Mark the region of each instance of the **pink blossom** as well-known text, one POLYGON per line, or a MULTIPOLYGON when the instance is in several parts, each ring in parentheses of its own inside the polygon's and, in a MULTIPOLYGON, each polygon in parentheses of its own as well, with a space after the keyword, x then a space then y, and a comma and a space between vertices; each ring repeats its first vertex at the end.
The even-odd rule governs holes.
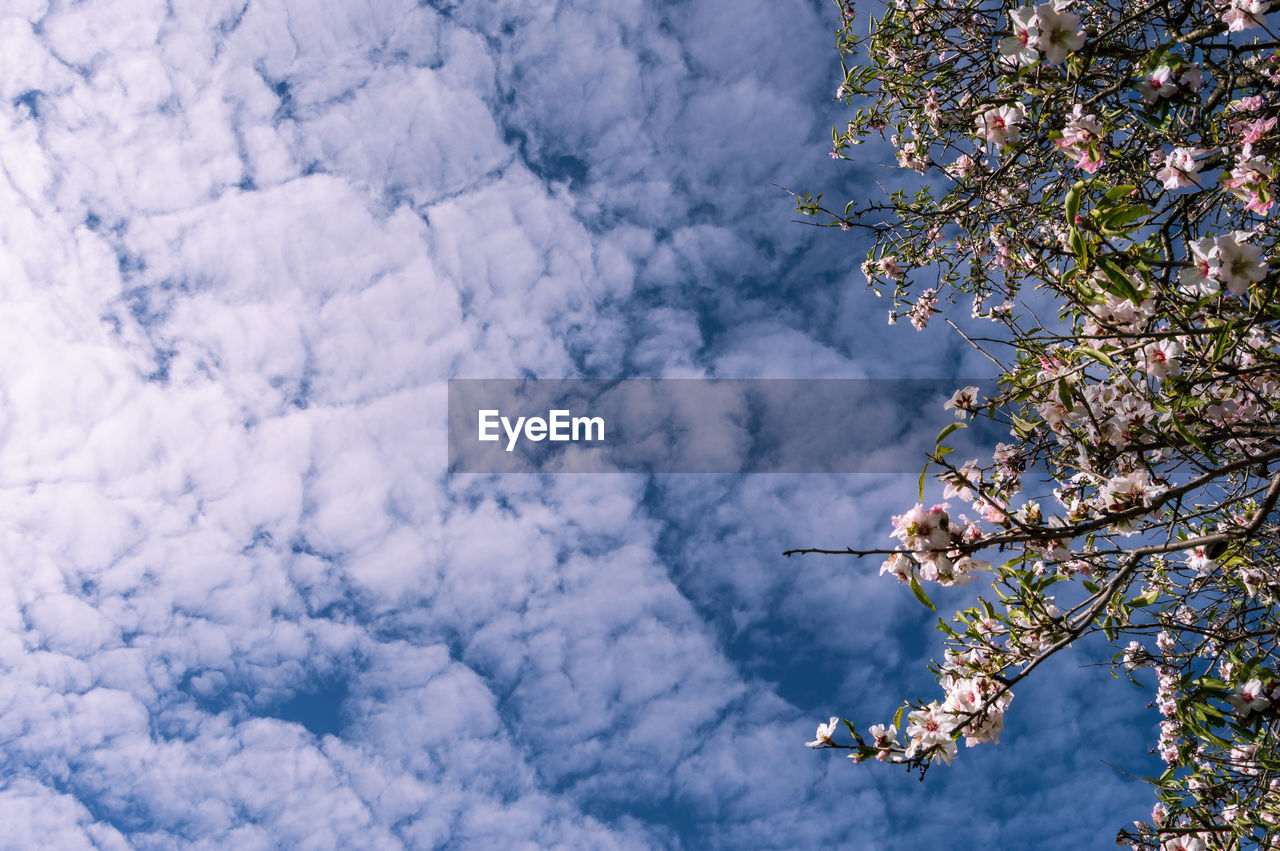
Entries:
POLYGON ((1260 712, 1270 707, 1270 702, 1265 695, 1261 681, 1255 678, 1249 680, 1239 687, 1238 691, 1233 695, 1229 696, 1227 700, 1236 710, 1239 715, 1246 716, 1253 712, 1260 712))
POLYGON ((1242 126, 1246 131, 1242 137, 1241 142, 1242 146, 1251 146, 1262 138, 1275 127, 1278 118, 1274 117, 1263 119, 1257 119, 1242 126))
POLYGON ((1217 562, 1207 556, 1205 547, 1197 547, 1187 552, 1187 563, 1189 568, 1196 571, 1198 575, 1206 575, 1212 572, 1217 566, 1217 562))
POLYGON ((1080 28, 1080 16, 1062 10, 1066 4, 1051 2, 1038 5, 1036 11, 1040 34, 1036 41, 1037 48, 1044 52, 1046 61, 1053 65, 1063 63, 1068 52, 1081 49, 1084 44, 1084 36, 1080 28))
POLYGON ((892 534, 907 549, 915 551, 944 551, 950 544, 951 537, 948 529, 949 519, 946 509, 946 504, 935 505, 926 510, 922 504, 918 504, 903 515, 892 516, 891 520, 894 530, 892 534))
POLYGON ((976 164, 972 157, 966 154, 961 154, 951 166, 946 167, 946 172, 954 178, 960 178, 967 177, 974 168, 976 164))
POLYGON ((1199 91, 1203 83, 1203 71, 1198 65, 1190 64, 1179 66, 1175 72, 1175 77, 1179 85, 1191 91, 1199 91))
POLYGON ((1253 235, 1248 231, 1236 231, 1231 234, 1217 237, 1214 241, 1219 266, 1217 272, 1222 284, 1234 295, 1242 295, 1249 287, 1263 279, 1267 275, 1268 265, 1262 258, 1262 252, 1260 248, 1245 242, 1253 235))
POLYGON ((878 262, 880 272, 887 277, 896 280, 902 278, 905 274, 903 270, 896 260, 896 256, 889 255, 881 258, 878 262))
POLYGON ((1213 238, 1204 238, 1190 243, 1193 267, 1180 272, 1179 282, 1182 289, 1188 293, 1204 297, 1215 294, 1219 289, 1216 279, 1219 264, 1213 238))
POLYGON ((1151 658, 1149 654, 1138 641, 1131 641, 1126 650, 1123 659, 1124 666, 1129 670, 1133 670, 1137 668, 1149 666, 1151 663, 1151 658))
POLYGON ((1238 32, 1249 28, 1265 26, 1264 16, 1270 5, 1269 0, 1229 0, 1226 11, 1222 13, 1221 20, 1227 24, 1229 32, 1238 32))
POLYGON ((943 405, 943 410, 953 410, 958 420, 965 420, 969 414, 977 408, 979 387, 974 386, 966 386, 953 394, 943 405))
POLYGON ((1025 113, 1020 103, 995 107, 980 114, 977 120, 976 133, 988 143, 999 145, 1016 142, 1020 136, 1019 126, 1025 118, 1025 113))
POLYGON ((892 553, 881 566, 880 575, 890 574, 896 577, 900 582, 908 583, 915 573, 915 562, 908 556, 902 553, 892 553))
POLYGON ((1162 379, 1169 375, 1177 375, 1180 371, 1179 358, 1183 352, 1183 346, 1174 339, 1161 339, 1148 344, 1141 352, 1142 365, 1147 374, 1158 379, 1162 379))
POLYGON ((1200 186, 1200 180, 1198 173, 1202 164, 1195 158, 1206 152, 1196 148, 1178 147, 1168 154, 1164 161, 1164 165, 1157 173, 1157 178, 1161 180, 1166 190, 1172 190, 1191 185, 1200 186))
POLYGON ((930 288, 923 291, 909 312, 909 316, 912 326, 917 330, 924 330, 933 314, 937 311, 938 300, 935 289, 930 288))
POLYGON ((1160 66, 1136 86, 1146 102, 1155 104, 1159 99, 1172 97, 1176 93, 1177 84, 1173 77, 1173 70, 1168 64, 1160 66))
POLYGON ((1269 181, 1272 171, 1271 167, 1263 157, 1246 157, 1237 161, 1229 176, 1222 181, 1224 186, 1228 187, 1236 197, 1247 202, 1245 209, 1264 216, 1274 204, 1274 198, 1269 190, 1269 181))
POLYGON ((827 724, 818 724, 815 739, 805 744, 809 747, 814 748, 833 744, 832 737, 838 725, 839 721, 838 717, 832 716, 827 724))
POLYGON ((1062 137, 1055 142, 1062 152, 1077 157, 1076 168, 1092 173, 1102 165, 1104 157, 1101 151, 1101 142, 1104 132, 1095 114, 1084 115, 1081 104, 1075 104, 1064 128, 1062 137))
POLYGON ((1035 45, 1040 34, 1035 10, 1028 6, 1008 12, 1013 34, 1001 40, 999 44, 1000 58, 1002 63, 1015 69, 1036 64, 1040 61, 1040 54, 1035 45))

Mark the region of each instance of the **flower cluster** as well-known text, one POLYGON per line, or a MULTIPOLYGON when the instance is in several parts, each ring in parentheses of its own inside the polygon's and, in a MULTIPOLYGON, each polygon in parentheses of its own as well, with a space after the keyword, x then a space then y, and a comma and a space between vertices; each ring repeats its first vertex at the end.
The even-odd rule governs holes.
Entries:
POLYGON ((989 566, 986 562, 975 560, 963 551, 979 532, 977 526, 962 516, 959 523, 953 523, 947 512, 948 505, 944 503, 927 509, 920 503, 906 513, 892 518, 893 536, 898 539, 901 549, 889 555, 881 568, 880 574, 892 574, 905 583, 917 578, 937 582, 943 586, 968 584, 975 573, 989 566))
POLYGON ((1061 136, 1056 141, 1059 150, 1076 160, 1075 167, 1090 173, 1096 172, 1103 164, 1104 158, 1102 148, 1103 130, 1095 114, 1084 114, 1082 105, 1077 103, 1073 107, 1061 136))
POLYGON ((1199 66, 1192 64, 1171 65, 1167 64, 1160 64, 1142 78, 1136 88, 1148 104, 1155 104, 1164 99, 1169 99, 1180 93, 1199 91, 1203 83, 1203 72, 1199 66))
POLYGON ((1220 4, 1222 21, 1227 24, 1229 32, 1238 32, 1252 28, 1265 26, 1264 14, 1268 11, 1270 4, 1268 0, 1229 0, 1220 4))
POLYGON ((1214 295, 1224 288, 1233 295, 1242 295, 1250 287, 1262 281, 1270 269, 1260 247, 1250 243, 1254 233, 1238 230, 1231 233, 1212 238, 1202 238, 1191 243, 1192 265, 1180 273, 1180 285, 1190 293, 1202 296, 1214 295))
POLYGON ((977 602, 942 622, 946 659, 933 667, 946 697, 907 705, 905 714, 846 745, 818 736, 818 745, 923 770, 955 759, 959 746, 997 741, 1013 687, 1052 654, 1091 646, 1088 635, 1114 642, 1113 666, 1136 680, 1153 678, 1161 723, 1153 751, 1166 763, 1151 821, 1125 834, 1135 847, 1236 848, 1263 841, 1280 822, 1280 703, 1280 645, 1273 626, 1280 618, 1280 232, 1275 195, 1280 173, 1280 57, 1268 0, 1161 0, 1140 6, 1109 0, 994 6, 973 0, 899 0, 863 36, 847 14, 838 40, 845 55, 863 57, 841 80, 841 97, 858 110, 833 136, 838 154, 876 133, 892 142, 899 166, 918 172, 884 198, 829 211, 811 196, 800 197, 800 210, 870 239, 864 273, 877 294, 891 295, 890 322, 904 316, 919 330, 960 300, 967 316, 956 326, 997 370, 998 392, 961 388, 943 405, 958 420, 942 432, 930 458, 942 495, 930 501, 923 475, 917 504, 891 519, 892 542, 880 548, 882 568, 931 609, 932 585, 962 586, 982 574, 977 602), (946 435, 980 417, 994 421, 1010 435, 987 457, 953 459, 946 435), (969 320, 993 322, 997 333, 973 334, 969 320))
POLYGON ((1042 59, 1052 65, 1061 64, 1070 51, 1081 50, 1085 41, 1079 16, 1066 10, 1072 5, 1068 0, 1055 1, 1013 10, 1008 13, 1013 33, 999 42, 1000 61, 1013 70, 1038 64, 1042 59))

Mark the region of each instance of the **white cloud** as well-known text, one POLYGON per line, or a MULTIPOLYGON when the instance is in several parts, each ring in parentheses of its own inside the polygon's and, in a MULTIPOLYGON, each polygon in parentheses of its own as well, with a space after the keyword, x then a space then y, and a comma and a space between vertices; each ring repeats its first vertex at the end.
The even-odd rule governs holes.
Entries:
POLYGON ((781 546, 876 534, 875 519, 904 498, 897 485, 599 477, 444 477, 445 378, 597 374, 859 374, 867 366, 765 283, 800 292, 793 266, 803 240, 769 181, 809 173, 793 162, 819 122, 809 64, 826 37, 809 5, 730 4, 671 14, 639 2, 598 7, 515 3, 437 11, 415 3, 191 3, 172 15, 164 3, 11 4, 0 26, 0 478, 0 742, 0 819, 29 847, 433 847, 713 847, 832 844, 889 810, 872 777, 803 750, 814 683, 830 680, 842 699, 893 678, 858 654, 897 661, 889 617, 900 610, 898 590, 832 561, 779 564, 781 546), (830 659, 802 688, 780 681, 793 653, 830 659), (307 697, 322 692, 337 731, 306 728, 307 697), (834 787, 850 807, 830 807, 834 787))

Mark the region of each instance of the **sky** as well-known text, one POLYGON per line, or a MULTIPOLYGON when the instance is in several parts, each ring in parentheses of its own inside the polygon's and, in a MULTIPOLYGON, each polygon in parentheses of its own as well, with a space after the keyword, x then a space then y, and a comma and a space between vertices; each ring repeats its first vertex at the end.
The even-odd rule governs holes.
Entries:
MULTIPOLYGON (((829 158, 830 127, 840 121, 834 6, 806 0, 543 2, 6 0, 0 19, 0 809, 1 848, 1060 848, 1105 845, 1152 802, 1131 774, 1150 773, 1157 716, 1144 693, 1095 665, 1112 651, 1093 644, 1020 686, 1000 746, 971 749, 920 783, 899 770, 805 749, 817 723, 841 714, 864 726, 886 721, 903 698, 939 696, 925 665, 941 652, 933 617, 872 563, 832 557, 782 558, 787 547, 887 544, 890 517, 916 501, 913 475, 451 475, 447 468, 447 378, 942 378, 978 374, 983 364, 944 328, 887 327, 887 305, 863 288, 857 237, 798 224, 784 187, 866 199, 897 172, 829 158)), ((942 611, 965 604, 964 593, 934 595, 942 611)))

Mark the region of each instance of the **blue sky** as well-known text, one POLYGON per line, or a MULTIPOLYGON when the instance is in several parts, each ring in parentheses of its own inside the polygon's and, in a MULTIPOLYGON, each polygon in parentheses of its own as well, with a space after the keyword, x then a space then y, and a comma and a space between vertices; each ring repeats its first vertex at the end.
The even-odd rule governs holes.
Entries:
POLYGON ((934 697, 926 660, 940 652, 926 612, 872 563, 780 556, 787 547, 888 543, 888 517, 914 503, 914 476, 447 476, 445 379, 539 377, 940 377, 979 374, 982 365, 940 326, 923 333, 884 324, 888 306, 863 289, 856 238, 794 224, 790 199, 771 184, 863 198, 894 172, 828 158, 837 74, 833 8, 799 0, 411 3, 94 0, 9 0, 0 18, 0 564, 0 846, 20 848, 744 848, 1093 847, 1150 809, 1145 790, 1114 771, 1149 772, 1156 717, 1139 691, 1080 661, 1110 658, 1094 645, 1019 689, 1002 746, 972 750, 925 782, 802 747, 829 714, 883 722, 904 696, 934 697))

